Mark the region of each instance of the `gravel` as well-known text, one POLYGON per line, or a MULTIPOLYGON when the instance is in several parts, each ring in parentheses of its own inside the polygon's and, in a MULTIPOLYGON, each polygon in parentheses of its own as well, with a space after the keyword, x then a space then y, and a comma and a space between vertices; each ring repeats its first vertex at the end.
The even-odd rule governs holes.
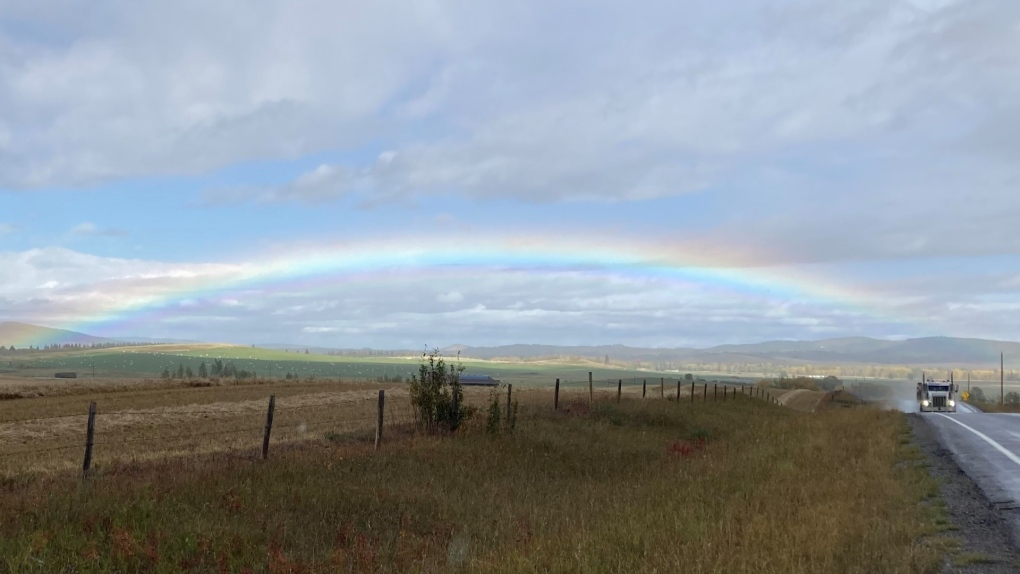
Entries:
POLYGON ((908 418, 916 444, 928 459, 930 475, 939 483, 942 497, 946 504, 950 520, 958 529, 947 534, 962 541, 959 553, 979 555, 993 559, 994 563, 974 563, 954 567, 951 557, 943 569, 944 573, 1006 574, 1020 572, 1020 510, 999 508, 990 502, 976 484, 962 471, 953 458, 950 451, 942 447, 933 428, 918 414, 908 414, 908 418))

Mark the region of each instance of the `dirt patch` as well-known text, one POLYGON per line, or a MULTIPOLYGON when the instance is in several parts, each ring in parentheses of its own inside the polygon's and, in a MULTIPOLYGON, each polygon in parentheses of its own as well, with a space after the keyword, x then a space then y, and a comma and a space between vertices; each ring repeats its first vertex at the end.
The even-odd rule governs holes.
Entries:
POLYGON ((944 573, 1005 574, 1020 571, 1020 555, 1011 523, 1018 518, 1018 510, 1000 510, 988 501, 978 487, 959 467, 953 459, 950 451, 942 447, 933 429, 920 415, 907 415, 912 430, 914 442, 928 460, 930 474, 937 481, 951 521, 959 529, 949 534, 961 541, 961 551, 954 562, 952 558, 943 568, 944 573))

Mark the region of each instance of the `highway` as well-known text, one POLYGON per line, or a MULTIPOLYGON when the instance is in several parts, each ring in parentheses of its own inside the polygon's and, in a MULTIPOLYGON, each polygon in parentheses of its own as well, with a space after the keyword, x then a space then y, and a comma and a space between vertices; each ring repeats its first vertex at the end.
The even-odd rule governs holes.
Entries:
MULTIPOLYGON (((925 413, 921 415, 933 426, 942 445, 951 452, 961 469, 982 489, 989 500, 1000 509, 1020 509, 1020 415, 983 413, 963 403, 955 414, 925 413)), ((901 410, 916 412, 916 402, 908 408, 904 403, 901 410)))

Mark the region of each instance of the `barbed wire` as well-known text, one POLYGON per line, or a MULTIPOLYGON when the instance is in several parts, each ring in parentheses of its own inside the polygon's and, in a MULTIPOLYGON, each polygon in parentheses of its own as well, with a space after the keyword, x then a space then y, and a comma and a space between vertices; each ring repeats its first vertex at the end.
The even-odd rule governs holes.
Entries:
POLYGON ((0 452, 0 458, 4 458, 14 456, 25 454, 37 454, 54 451, 78 448, 84 449, 84 444, 78 444, 74 445, 65 445, 46 448, 16 451, 0 452))
POLYGON ((41 417, 29 417, 18 419, 4 420, 0 420, 0 424, 10 424, 22 422, 47 421, 57 419, 83 417, 87 418, 88 414, 87 413, 76 414, 60 415, 41 417))
MULTIPOLYGON (((162 411, 157 408, 149 410, 120 410, 107 412, 97 411, 96 418, 123 415, 146 416, 177 416, 204 415, 231 416, 235 417, 244 416, 263 415, 266 411, 262 408, 246 411, 208 410, 188 410, 162 411)), ((359 400, 328 403, 315 405, 306 405, 291 407, 279 407, 277 412, 286 411, 286 412, 328 408, 336 406, 365 406, 375 404, 376 399, 366 397, 359 400)), ((69 418, 87 418, 88 413, 34 417, 27 417, 18 419, 0 420, 0 425, 31 422, 41 422, 69 418)), ((169 408, 178 409, 183 407, 166 407, 169 408)))

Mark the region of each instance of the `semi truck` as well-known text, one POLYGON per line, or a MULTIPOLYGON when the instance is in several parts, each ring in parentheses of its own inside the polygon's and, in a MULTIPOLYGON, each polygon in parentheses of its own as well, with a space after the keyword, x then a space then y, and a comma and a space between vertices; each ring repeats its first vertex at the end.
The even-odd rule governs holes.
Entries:
POLYGON ((924 378, 917 386, 917 397, 920 412, 957 412, 957 395, 959 388, 950 377, 950 380, 937 381, 930 378, 924 378))

